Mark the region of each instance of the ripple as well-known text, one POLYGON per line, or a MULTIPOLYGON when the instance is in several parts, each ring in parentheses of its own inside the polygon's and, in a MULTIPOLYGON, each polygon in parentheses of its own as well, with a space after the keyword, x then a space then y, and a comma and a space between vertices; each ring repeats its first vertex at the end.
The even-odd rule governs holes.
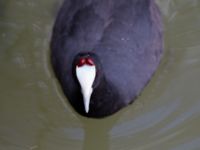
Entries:
POLYGON ((157 124, 164 120, 166 118, 174 112, 180 105, 180 100, 177 100, 164 106, 156 108, 155 110, 148 112, 143 115, 126 122, 124 122, 112 128, 111 132, 110 133, 112 137, 116 138, 130 136, 155 126, 157 124))

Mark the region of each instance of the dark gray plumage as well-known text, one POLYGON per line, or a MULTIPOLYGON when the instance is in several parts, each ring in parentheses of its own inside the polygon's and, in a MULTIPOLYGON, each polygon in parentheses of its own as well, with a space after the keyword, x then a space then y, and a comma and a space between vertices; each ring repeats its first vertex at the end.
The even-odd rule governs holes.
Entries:
POLYGON ((58 14, 53 31, 51 42, 51 57, 53 68, 65 94, 76 111, 82 115, 90 117, 104 117, 112 114, 129 104, 137 97, 148 82, 159 64, 162 55, 163 47, 162 25, 160 12, 153 0, 65 0, 58 14), (95 63, 97 66, 97 75, 93 86, 94 90, 91 97, 90 108, 89 112, 85 114, 82 97, 79 83, 78 83, 74 73, 74 61, 79 57, 89 56, 94 59, 95 63))

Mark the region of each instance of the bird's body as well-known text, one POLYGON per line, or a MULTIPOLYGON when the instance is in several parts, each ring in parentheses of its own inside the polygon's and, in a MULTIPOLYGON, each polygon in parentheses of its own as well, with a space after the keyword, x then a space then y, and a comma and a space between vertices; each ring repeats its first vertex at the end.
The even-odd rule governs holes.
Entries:
POLYGON ((54 28, 51 43, 51 57, 54 70, 65 94, 76 111, 85 116, 92 117, 104 117, 114 113, 132 102, 145 86, 151 78, 154 72, 158 66, 162 55, 163 46, 162 27, 160 13, 156 5, 153 0, 65 0, 58 14, 54 28), (85 112, 81 88, 76 76, 76 72, 74 68, 76 58, 90 56, 94 61, 96 68, 96 75, 94 83, 92 86, 93 90, 90 100, 90 109, 88 113, 85 112))

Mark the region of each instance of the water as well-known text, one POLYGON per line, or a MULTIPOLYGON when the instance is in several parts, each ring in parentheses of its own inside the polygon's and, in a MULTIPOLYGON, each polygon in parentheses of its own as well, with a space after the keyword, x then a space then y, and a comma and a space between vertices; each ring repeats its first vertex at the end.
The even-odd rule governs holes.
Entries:
POLYGON ((84 118, 76 114, 67 102, 56 79, 53 74, 49 62, 49 39, 54 18, 62 0, 0 0, 0 121, 0 150, 95 150, 153 150, 157 149, 168 150, 195 150, 200 149, 200 132, 199 128, 200 124, 200 51, 200 0, 157 0, 163 14, 165 25, 165 54, 162 62, 158 70, 152 80, 135 103, 112 116, 102 120, 95 120, 84 118))

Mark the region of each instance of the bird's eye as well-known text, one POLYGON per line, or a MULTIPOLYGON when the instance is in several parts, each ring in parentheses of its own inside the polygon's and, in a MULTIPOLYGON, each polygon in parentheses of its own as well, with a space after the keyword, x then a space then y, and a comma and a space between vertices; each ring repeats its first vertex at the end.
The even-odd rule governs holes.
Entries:
POLYGON ((83 66, 86 62, 86 59, 84 58, 80 58, 82 59, 79 59, 76 65, 79 67, 83 66))
POLYGON ((86 60, 86 64, 92 66, 94 66, 95 65, 93 60, 91 58, 87 58, 86 60))

